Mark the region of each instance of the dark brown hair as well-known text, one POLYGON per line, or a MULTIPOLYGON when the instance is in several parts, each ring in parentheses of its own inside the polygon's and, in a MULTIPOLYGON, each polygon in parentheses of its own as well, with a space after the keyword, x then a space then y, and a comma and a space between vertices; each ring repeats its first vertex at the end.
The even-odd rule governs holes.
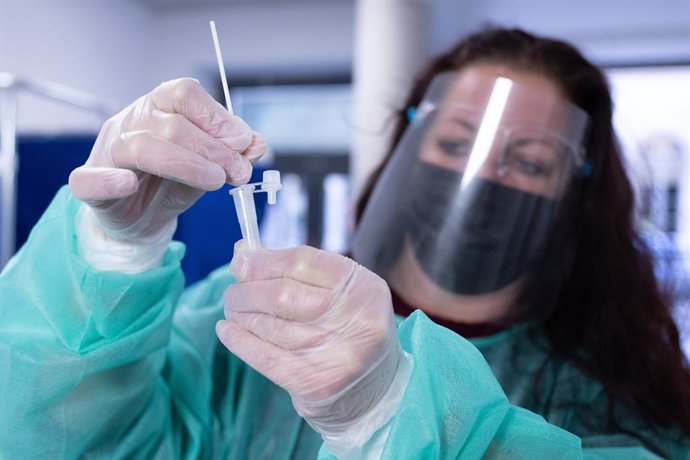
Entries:
POLYGON ((542 328, 549 340, 551 356, 569 360, 602 383, 610 397, 635 409, 647 423, 655 427, 678 426, 690 436, 690 372, 680 344, 679 333, 671 313, 671 303, 658 286, 649 252, 634 228, 634 194, 623 165, 621 153, 612 125, 612 100, 606 79, 601 70, 585 59, 577 49, 562 41, 538 37, 517 29, 491 28, 470 36, 430 62, 418 77, 404 105, 396 115, 392 145, 383 163, 372 175, 357 204, 356 217, 360 218, 376 181, 407 126, 406 109, 417 106, 434 76, 443 71, 457 70, 476 63, 497 63, 518 71, 526 71, 542 75, 557 83, 572 102, 587 112, 590 118, 590 128, 584 148, 592 170, 590 176, 575 178, 567 199, 568 231, 560 241, 557 251, 558 269, 537 270, 536 282, 527 283, 520 300, 533 305, 548 302, 554 306, 543 321, 542 328))

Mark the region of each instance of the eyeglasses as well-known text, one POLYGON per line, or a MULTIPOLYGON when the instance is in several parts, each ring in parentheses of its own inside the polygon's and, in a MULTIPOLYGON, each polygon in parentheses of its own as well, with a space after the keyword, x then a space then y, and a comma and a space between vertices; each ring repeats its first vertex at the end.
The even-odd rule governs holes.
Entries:
POLYGON ((544 195, 551 195, 557 192, 560 183, 583 164, 584 152, 580 145, 549 129, 539 126, 514 123, 499 123, 482 140, 483 112, 472 107, 455 104, 435 104, 425 103, 415 115, 415 122, 422 121, 426 131, 420 156, 423 160, 458 171, 477 169, 484 176, 489 176, 507 185, 544 195))

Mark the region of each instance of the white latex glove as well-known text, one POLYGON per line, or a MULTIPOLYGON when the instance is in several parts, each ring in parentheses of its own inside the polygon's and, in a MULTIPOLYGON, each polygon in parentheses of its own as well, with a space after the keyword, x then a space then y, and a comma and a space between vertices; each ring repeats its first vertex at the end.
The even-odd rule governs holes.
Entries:
MULTIPOLYGON (((217 335, 228 349, 258 371, 289 392, 297 412, 326 438, 336 439, 370 412, 391 386, 401 359, 402 351, 397 337, 389 288, 381 278, 346 257, 305 246, 291 249, 246 251, 238 244, 230 270, 239 283, 230 286, 225 293, 225 313, 227 320, 219 321, 216 328, 217 335)), ((380 419, 379 426, 387 420, 380 419)), ((379 427, 370 427, 370 432, 379 427)))
POLYGON ((74 196, 87 204, 91 211, 82 218, 87 222, 77 226, 84 232, 85 245, 98 246, 93 240, 106 241, 109 246, 118 243, 135 248, 150 245, 165 248, 172 237, 179 214, 186 210, 206 191, 216 190, 226 183, 237 185, 247 182, 251 174, 251 163, 265 153, 266 144, 262 136, 252 132, 244 121, 230 114, 206 92, 196 79, 180 79, 162 83, 150 93, 140 98, 105 123, 85 164, 71 172, 69 184, 74 196))

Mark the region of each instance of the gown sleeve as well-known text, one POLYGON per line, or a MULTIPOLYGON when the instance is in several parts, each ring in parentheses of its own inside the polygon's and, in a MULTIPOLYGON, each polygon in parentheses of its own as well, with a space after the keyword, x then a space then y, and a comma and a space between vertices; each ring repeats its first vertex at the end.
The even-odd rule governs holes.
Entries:
MULTIPOLYGON (((398 327, 398 335, 403 349, 414 357, 414 366, 403 397, 394 418, 386 428, 387 435, 380 458, 387 459, 412 458, 438 459, 523 458, 581 458, 580 438, 544 421, 540 416, 511 405, 482 355, 472 344, 453 332, 435 324, 418 309, 398 327)), ((323 448, 320 452, 320 459, 335 458, 323 448)), ((365 458, 379 457, 378 453, 373 457, 364 445, 365 458)), ((372 441, 376 440, 378 434, 373 434, 372 441)))
POLYGON ((204 371, 205 359, 215 347, 213 325, 223 308, 200 309, 195 323, 201 328, 205 321, 210 329, 203 341, 191 341, 181 328, 173 327, 173 314, 184 289, 184 279, 180 266, 184 245, 173 242, 166 253, 161 267, 137 274, 96 271, 80 257, 74 227, 74 218, 81 203, 65 188, 61 189, 30 235, 28 241, 10 261, 0 276, 0 425, 0 458, 202 458, 212 456, 212 415, 209 408, 213 373, 204 371))
MULTIPOLYGON (((404 395, 395 416, 386 428, 387 436, 381 453, 374 456, 386 459, 412 458, 439 459, 581 459, 659 458, 641 446, 616 446, 613 441, 609 447, 583 448, 579 437, 547 421, 539 415, 511 404, 481 353, 469 342, 453 332, 434 323, 418 310, 400 325, 398 333, 403 349, 414 357, 414 367, 404 395)), ((334 458, 322 447, 319 458, 334 458)))

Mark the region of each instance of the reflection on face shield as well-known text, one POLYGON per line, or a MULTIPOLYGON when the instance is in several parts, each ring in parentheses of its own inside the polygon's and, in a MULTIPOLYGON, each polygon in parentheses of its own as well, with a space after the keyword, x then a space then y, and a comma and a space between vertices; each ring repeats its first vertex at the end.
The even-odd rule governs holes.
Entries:
POLYGON ((549 224, 555 203, 550 199, 502 185, 494 181, 483 179, 472 181, 470 190, 465 190, 460 198, 456 193, 462 174, 420 161, 414 168, 409 185, 416 192, 408 195, 409 202, 404 205, 408 236, 422 268, 431 279, 448 292, 469 295, 483 294, 499 290, 518 278, 539 254, 548 234, 549 224), (451 221, 450 225, 443 225, 446 220, 451 221))

